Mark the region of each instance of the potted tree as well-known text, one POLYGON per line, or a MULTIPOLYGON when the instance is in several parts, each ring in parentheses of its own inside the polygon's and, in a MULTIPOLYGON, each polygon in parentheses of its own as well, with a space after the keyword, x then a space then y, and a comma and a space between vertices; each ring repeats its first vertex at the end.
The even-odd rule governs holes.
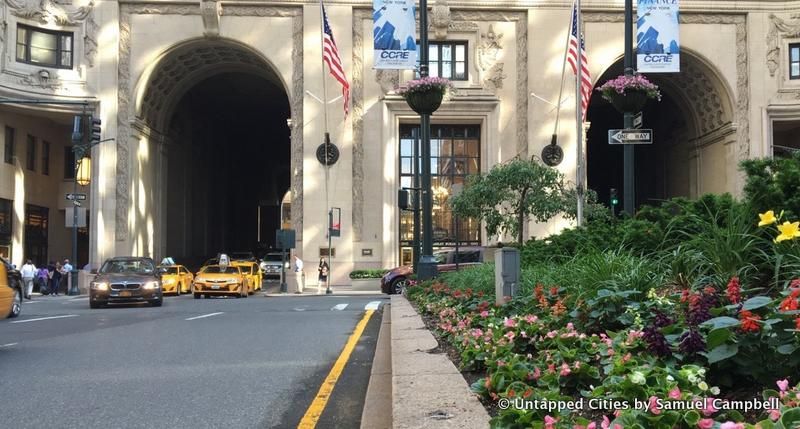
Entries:
POLYGON ((409 81, 396 89, 396 93, 402 96, 413 110, 420 114, 431 114, 438 109, 446 93, 454 89, 452 82, 447 79, 438 77, 425 77, 409 81))
POLYGON ((649 99, 661 100, 661 95, 658 86, 649 81, 644 75, 637 74, 632 76, 621 75, 613 79, 606 82, 601 86, 596 89, 602 93, 603 98, 608 101, 621 113, 632 112, 637 112, 641 110, 649 99))

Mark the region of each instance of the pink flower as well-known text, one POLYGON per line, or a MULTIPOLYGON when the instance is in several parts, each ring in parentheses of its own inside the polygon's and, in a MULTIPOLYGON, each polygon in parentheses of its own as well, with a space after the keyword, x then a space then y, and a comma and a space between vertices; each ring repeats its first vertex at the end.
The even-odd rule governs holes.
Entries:
POLYGON ((482 312, 481 310, 480 316, 483 318, 487 318, 489 316, 489 312, 487 310, 483 310, 482 312))
POLYGON ((776 383, 779 388, 781 392, 785 392, 788 388, 789 383, 788 380, 784 379, 782 380, 778 380, 776 383))
POLYGON ((549 363, 551 364, 548 364, 548 372, 551 373, 555 373, 555 365, 553 363, 549 363))
POLYGON ((631 353, 628 353, 622 357, 622 361, 623 363, 627 363, 631 358, 632 357, 631 353))
POLYGON ((510 328, 516 327, 517 326, 517 322, 512 318, 511 319, 507 318, 505 318, 504 322, 504 326, 510 328))
POLYGON ((745 428, 744 424, 740 423, 735 423, 731 421, 727 421, 729 422, 722 423, 720 427, 720 429, 743 429, 745 428))
POLYGON ((508 340, 513 342, 513 341, 515 337, 515 333, 512 331, 510 331, 505 334, 506 339, 507 337, 508 339, 508 340))
POLYGON ((559 420, 548 415, 546 415, 544 419, 545 427, 545 429, 553 429, 555 424, 555 423, 559 420))
POLYGON ((527 338, 527 334, 524 330, 520 332, 520 336, 523 338, 527 338))
POLYGON ((661 412, 660 408, 658 408, 657 396, 651 396, 649 399, 649 411, 655 415, 659 415, 661 412))
POLYGON ((710 416, 717 412, 718 410, 714 407, 713 402, 714 398, 706 398, 704 402, 704 408, 701 412, 706 416, 710 416))
POLYGON ((483 332, 481 329, 477 328, 472 330, 472 335, 475 339, 476 338, 483 336, 483 332))
POLYGON ((772 421, 776 421, 781 418, 781 414, 780 410, 775 409, 771 409, 770 411, 769 409, 769 417, 772 421))
POLYGON ((570 331, 574 330, 574 326, 572 322, 569 322, 566 326, 567 330, 570 331))
POLYGON ((672 399, 680 399, 681 397, 681 392, 679 388, 677 386, 669 392, 668 397, 672 399))
POLYGON ((581 365, 580 361, 576 361, 573 366, 575 370, 579 370, 581 366, 581 365))
POLYGON ((541 371, 539 367, 536 367, 534 370, 533 376, 534 380, 537 380, 541 375, 541 371))
POLYGON ((713 428, 714 424, 715 423, 713 419, 705 418, 700 420, 699 420, 697 424, 697 427, 701 429, 709 429, 713 428))
POLYGON ((568 376, 571 372, 569 365, 565 362, 566 363, 562 363, 560 374, 563 378, 564 377, 568 376))
POLYGON ((617 419, 622 413, 622 410, 615 410, 614 415, 617 419))
POLYGON ((601 429, 608 429, 610 426, 610 421, 607 416, 604 415, 603 417, 603 421, 601 423, 601 429))
POLYGON ((591 423, 588 424, 590 425, 587 425, 586 429, 596 429, 596 424, 595 422, 591 422, 591 423))
POLYGON ((557 336, 557 332, 555 331, 551 331, 546 334, 547 338, 551 338, 551 339, 556 337, 557 336))
POLYGON ((527 315, 525 318, 525 320, 529 323, 533 324, 534 323, 538 320, 538 317, 534 315, 527 315))

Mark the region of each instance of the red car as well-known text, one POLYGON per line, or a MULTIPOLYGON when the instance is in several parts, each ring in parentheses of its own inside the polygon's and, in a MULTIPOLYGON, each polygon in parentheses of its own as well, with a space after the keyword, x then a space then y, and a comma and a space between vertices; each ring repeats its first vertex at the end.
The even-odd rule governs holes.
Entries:
MULTIPOLYGON (((408 279, 413 273, 413 268, 410 266, 402 266, 393 269, 382 277, 381 282, 381 289, 383 293, 390 294, 400 294, 406 286, 408 279)), ((458 267, 465 267, 478 265, 484 263, 485 248, 481 247, 460 247, 458 250, 458 267)), ((447 272, 456 270, 456 252, 454 248, 443 248, 433 252, 433 256, 437 261, 437 268, 438 272, 447 272)))

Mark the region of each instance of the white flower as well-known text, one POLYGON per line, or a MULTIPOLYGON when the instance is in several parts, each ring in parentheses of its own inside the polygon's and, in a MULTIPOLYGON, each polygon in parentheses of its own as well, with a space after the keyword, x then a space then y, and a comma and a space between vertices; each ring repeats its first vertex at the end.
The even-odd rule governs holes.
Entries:
POLYGON ((709 388, 708 384, 704 381, 701 381, 698 385, 699 388, 704 391, 708 390, 709 388))
POLYGON ((698 383, 699 379, 696 374, 690 373, 687 377, 690 383, 694 384, 698 383))
POLYGON ((706 372, 706 370, 705 368, 701 368, 697 370, 697 373, 701 376, 705 376, 706 372))
POLYGON ((710 392, 714 395, 718 395, 720 394, 720 390, 719 387, 715 386, 713 387, 711 387, 710 392))
POLYGON ((634 371, 630 376, 630 379, 632 383, 636 384, 643 385, 646 383, 646 379, 643 373, 638 371, 634 371))
POLYGON ((674 381, 674 377, 673 377, 670 375, 669 375, 666 377, 667 381, 671 381, 670 382, 674 381))

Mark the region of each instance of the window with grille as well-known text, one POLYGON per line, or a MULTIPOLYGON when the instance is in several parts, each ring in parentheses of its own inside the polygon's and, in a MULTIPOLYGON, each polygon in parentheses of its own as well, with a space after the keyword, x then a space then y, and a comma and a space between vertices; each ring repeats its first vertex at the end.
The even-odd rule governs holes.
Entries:
POLYGON ((429 76, 446 78, 450 80, 459 81, 464 81, 468 80, 468 42, 464 41, 444 41, 442 42, 430 42, 429 47, 429 76))

